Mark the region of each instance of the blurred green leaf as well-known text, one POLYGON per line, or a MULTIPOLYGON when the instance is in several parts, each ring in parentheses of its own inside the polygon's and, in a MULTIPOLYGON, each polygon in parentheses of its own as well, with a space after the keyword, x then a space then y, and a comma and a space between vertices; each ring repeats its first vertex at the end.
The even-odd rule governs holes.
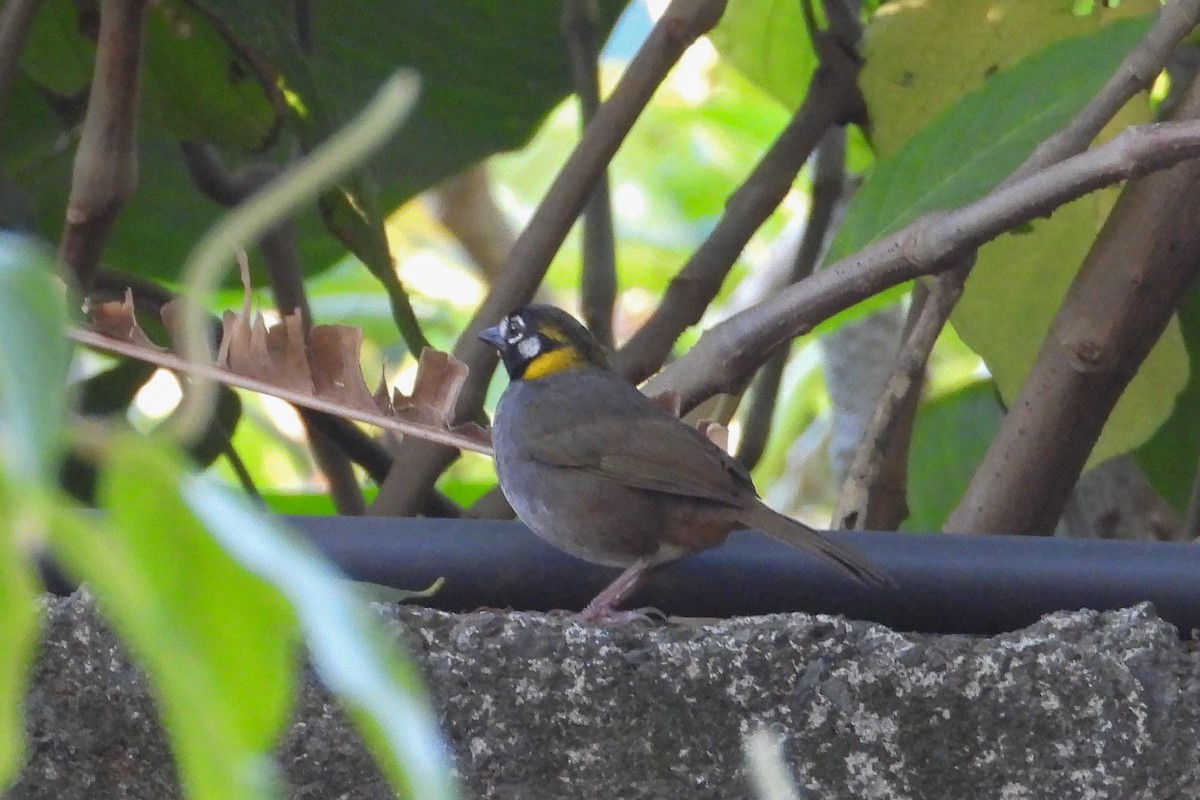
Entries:
POLYGON ((109 440, 99 493, 109 518, 93 531, 71 518, 63 518, 55 534, 56 552, 76 578, 89 582, 105 610, 154 680, 163 717, 175 748, 183 782, 192 797, 263 796, 273 775, 267 756, 286 724, 293 701, 297 663, 295 619, 283 596, 239 565, 212 537, 181 496, 179 485, 185 473, 182 457, 157 440, 125 433, 109 440))
POLYGON ((239 498, 201 477, 186 478, 182 490, 189 506, 234 558, 289 597, 307 639, 313 665, 325 684, 345 706, 399 796, 435 800, 454 797, 449 758, 414 665, 400 656, 382 624, 348 591, 340 575, 307 544, 239 498))
POLYGON ((908 478, 908 502, 910 514, 903 524, 903 529, 922 532, 939 532, 950 512, 956 507, 997 431, 1004 414, 996 398, 995 387, 990 381, 981 381, 923 404, 918 410, 909 455, 908 478))
POLYGON ((45 519, 37 512, 40 498, 31 498, 24 481, 11 482, 4 462, 0 460, 0 640, 3 644, 0 648, 0 795, 17 774, 23 762, 25 743, 24 706, 30 666, 34 656, 39 624, 37 597, 40 589, 34 574, 31 553, 45 519))
POLYGON ((67 97, 86 90, 91 80, 95 54, 94 38, 99 20, 97 9, 93 5, 87 18, 80 12, 84 5, 73 0, 43 0, 32 21, 20 61, 22 69, 38 83, 53 93, 67 97))
POLYGON ((66 409, 66 383, 71 351, 64 334, 66 320, 64 291, 56 280, 54 262, 50 254, 26 238, 0 231, 0 335, 4 343, 0 350, 0 439, 0 458, 5 461, 14 480, 23 480, 35 485, 47 480, 55 473, 61 450, 63 421, 66 409))
POLYGON ((185 3, 166 0, 147 6, 143 60, 142 113, 146 121, 181 141, 205 141, 230 152, 256 152, 263 149, 277 130, 283 105, 280 97, 278 111, 267 93, 273 89, 267 77, 258 75, 252 60, 244 57, 207 19, 185 3))
MULTIPOLYGON (((275 771, 265 751, 249 748, 247 731, 237 729, 239 713, 230 706, 231 698, 223 694, 204 642, 197 639, 196 629, 175 624, 172 591, 164 594, 131 542, 138 530, 124 530, 103 520, 62 506, 54 518, 52 542, 54 556, 74 578, 86 581, 102 612, 150 678, 165 729, 170 735, 182 785, 190 800, 264 800, 277 796, 275 771)), ((236 628, 242 624, 236 596, 213 597, 212 622, 236 628)), ((181 524, 194 525, 194 518, 181 524)))

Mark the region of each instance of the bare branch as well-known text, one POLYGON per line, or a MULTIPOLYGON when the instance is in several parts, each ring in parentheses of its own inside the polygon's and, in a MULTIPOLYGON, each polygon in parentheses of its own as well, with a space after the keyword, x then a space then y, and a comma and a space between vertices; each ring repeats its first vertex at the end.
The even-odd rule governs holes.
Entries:
POLYGON ((490 284, 495 281, 515 240, 515 233, 493 197, 490 178, 486 166, 478 164, 441 183, 427 198, 435 215, 464 248, 490 284))
POLYGON ((670 284, 657 310, 616 355, 613 366, 632 382, 639 383, 661 366, 679 335, 702 316, 750 238, 784 199, 799 171, 829 127, 858 119, 863 107, 856 81, 860 65, 856 56, 813 31, 821 59, 803 103, 743 184, 729 198, 719 222, 670 284))
MULTIPOLYGON (((811 274, 821 256, 837 205, 844 191, 846 134, 844 128, 836 127, 827 130, 817 148, 813 159, 811 204, 802 237, 790 270, 788 284, 794 284, 811 274)), ((790 354, 790 347, 783 345, 772 353, 759 371, 751 396, 750 405, 744 416, 744 426, 736 458, 748 469, 753 469, 765 449, 776 404, 783 371, 790 354)))
POLYGON ((919 276, 946 271, 974 249, 1002 233, 1053 211, 1060 205, 1102 187, 1167 168, 1200 155, 1200 122, 1157 123, 1129 128, 1110 142, 998 188, 979 200, 956 210, 933 212, 867 248, 820 271, 762 303, 733 316, 705 333, 694 348, 647 383, 646 390, 650 395, 672 390, 680 394, 685 411, 713 394, 737 390, 772 349, 839 312, 879 292, 919 276))
POLYGON ((103 250, 118 215, 137 184, 136 131, 145 0, 102 0, 95 66, 81 137, 75 157, 70 196, 67 205, 59 255, 72 274, 81 292, 86 293, 90 287, 103 250))
POLYGON ((881 505, 880 492, 899 492, 899 504, 904 505, 904 486, 884 486, 885 466, 907 453, 907 436, 897 452, 897 439, 904 431, 911 435, 911 423, 929 355, 949 313, 947 308, 930 308, 936 304, 953 306, 962 290, 959 273, 952 271, 937 276, 936 281, 950 284, 949 291, 931 290, 920 307, 898 357, 896 367, 883 390, 872 418, 864 431, 863 440, 857 449, 843 485, 834 519, 835 526, 861 530, 875 530, 895 527, 902 519, 881 520, 875 510, 881 505))
MULTIPOLYGON (((603 345, 611 347, 613 343, 612 322, 617 290, 613 222, 608 176, 606 172, 601 174, 583 211, 583 247, 581 292, 583 318, 590 330, 603 345)), ((585 128, 595 116, 600 104, 598 72, 597 9, 596 0, 565 0, 563 15, 563 32, 571 62, 575 89, 580 102, 582 122, 585 128)))

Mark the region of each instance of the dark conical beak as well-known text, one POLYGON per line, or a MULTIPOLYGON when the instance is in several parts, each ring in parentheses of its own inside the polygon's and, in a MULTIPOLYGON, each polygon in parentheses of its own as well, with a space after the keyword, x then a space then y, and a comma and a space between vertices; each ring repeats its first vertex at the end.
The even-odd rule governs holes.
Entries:
POLYGON ((503 351, 507 344, 499 329, 499 324, 482 330, 478 334, 478 338, 498 351, 503 351))

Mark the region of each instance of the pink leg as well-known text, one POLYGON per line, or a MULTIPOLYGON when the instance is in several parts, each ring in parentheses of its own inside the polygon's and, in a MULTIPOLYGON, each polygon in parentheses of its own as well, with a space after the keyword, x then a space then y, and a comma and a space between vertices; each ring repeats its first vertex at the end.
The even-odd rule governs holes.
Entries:
POLYGON ((627 568, 608 586, 597 595, 579 615, 581 619, 589 621, 626 622, 636 619, 647 619, 648 615, 643 611, 618 611, 617 607, 627 599, 641 583, 645 573, 652 565, 650 561, 644 558, 640 558, 627 568))

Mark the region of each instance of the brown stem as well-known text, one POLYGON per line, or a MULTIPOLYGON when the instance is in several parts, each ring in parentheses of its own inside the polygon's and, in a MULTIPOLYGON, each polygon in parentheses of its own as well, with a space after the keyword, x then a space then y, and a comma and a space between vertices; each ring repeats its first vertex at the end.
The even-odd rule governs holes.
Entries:
MULTIPOLYGON (((839 46, 818 46, 821 59, 803 103, 743 184, 730 196, 718 224, 670 284, 657 310, 616 355, 613 366, 631 382, 639 383, 662 365, 679 335, 689 326, 698 322, 752 235, 784 199, 799 171, 825 132, 833 126, 861 119, 862 99, 855 84, 860 65, 856 57, 839 46)), ((824 41, 815 33, 815 42, 824 41)))
POLYGON ((490 178, 486 166, 478 164, 445 181, 435 189, 431 203, 433 212, 441 222, 460 243, 490 284, 495 281, 514 242, 515 234, 492 194, 490 178))
MULTIPOLYGON (((475 338, 478 332, 530 298, 621 142, 671 68, 691 43, 714 26, 725 8, 725 0, 674 0, 648 36, 612 93, 599 109, 511 250, 502 271, 454 348, 454 355, 469 366, 469 374, 457 401, 456 420, 477 418, 497 359, 494 351, 475 338)), ((409 514, 429 491, 438 474, 456 457, 455 452, 409 440, 400 445, 404 471, 393 470, 370 512, 382 515, 409 514)))
POLYGON ((145 0, 101 0, 99 29, 95 66, 80 140, 75 157, 70 196, 67 205, 59 255, 83 293, 88 292, 115 219, 136 187, 138 170, 136 146, 137 116, 145 0))
MULTIPOLYGON (((583 212, 583 240, 581 294, 584 321, 595 337, 608 348, 613 345, 612 321, 617 289, 613 221, 608 177, 605 171, 599 178, 583 212)), ((596 0, 566 0, 563 13, 563 33, 571 61, 574 86, 580 102, 582 123, 585 129, 598 111, 600 104, 598 69, 599 50, 596 0)))
MULTIPOLYGON (((906 515, 906 461, 912 425, 929 355, 944 323, 948 309, 938 304, 953 306, 959 294, 930 290, 918 307, 914 290, 915 320, 907 334, 895 368, 883 390, 846 475, 834 519, 836 526, 855 530, 890 530, 896 528, 906 515)), ((956 271, 941 274, 934 280, 962 287, 956 271)))
POLYGON ((1108 185, 1164 169, 1200 155, 1200 122, 1179 122, 1129 127, 1110 142, 998 188, 979 200, 955 210, 929 213, 858 253, 816 272, 810 277, 707 331, 694 348, 654 377, 645 387, 648 394, 677 391, 686 411, 713 394, 736 390, 771 350, 835 314, 879 292, 919 276, 946 271, 979 246, 1003 232, 1047 214, 1066 202, 1108 185))
MULTIPOLYGON (((966 533, 997 532, 1040 535, 1052 532, 1081 471, 1116 402, 1163 331, 1200 266, 1200 163, 1193 161, 1135 180, 1126 187, 1093 245, 1060 308, 1025 383, 961 500, 946 522, 945 530, 966 533)), ((1200 84, 1194 83, 1189 98, 1179 107, 1180 115, 1200 116, 1200 84)))
MULTIPOLYGON (((803 234, 790 270, 788 284, 794 284, 811 274, 821 255, 834 215, 835 210, 844 190, 846 134, 844 128, 836 127, 828 129, 815 150, 812 169, 813 177, 811 203, 803 234)), ((747 469, 753 469, 761 457, 768 439, 782 377, 791 349, 784 345, 774 351, 759 371, 746 414, 737 457, 747 469)))

